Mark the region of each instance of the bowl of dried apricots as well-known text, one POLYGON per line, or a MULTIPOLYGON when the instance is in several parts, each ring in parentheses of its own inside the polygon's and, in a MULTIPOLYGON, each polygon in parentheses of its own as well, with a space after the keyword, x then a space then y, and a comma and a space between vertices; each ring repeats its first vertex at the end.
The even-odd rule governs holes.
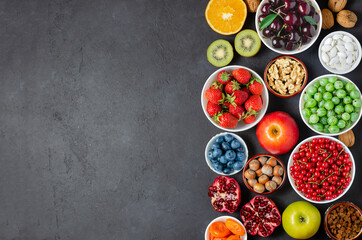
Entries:
POLYGON ((243 224, 237 219, 233 217, 229 216, 220 216, 211 221, 207 227, 205 233, 205 240, 214 240, 218 239, 235 240, 247 240, 247 235, 246 230, 243 224))

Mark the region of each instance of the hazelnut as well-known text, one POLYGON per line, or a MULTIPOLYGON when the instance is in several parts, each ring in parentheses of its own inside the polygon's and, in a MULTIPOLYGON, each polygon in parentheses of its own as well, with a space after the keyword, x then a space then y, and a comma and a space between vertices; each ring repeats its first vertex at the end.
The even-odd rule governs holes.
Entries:
POLYGON ((245 171, 245 177, 248 179, 253 179, 257 176, 256 175, 255 171, 254 171, 250 169, 249 169, 245 171))
POLYGON ((272 179, 272 181, 276 182, 279 186, 282 182, 282 178, 278 176, 274 176, 272 179))
POLYGON ((334 17, 332 12, 328 9, 322 9, 322 28, 325 30, 332 28, 334 25, 334 17))
POLYGON ((277 183, 273 181, 269 181, 265 183, 265 187, 269 192, 274 191, 277 187, 277 183))
POLYGON ((254 191, 258 193, 263 193, 265 190, 265 188, 263 184, 257 183, 256 183, 253 188, 254 191))
POLYGON ((248 183, 251 187, 255 187, 254 186, 257 182, 257 180, 255 179, 248 179, 248 183))
POLYGON ((261 175, 258 179, 258 182, 262 184, 264 184, 269 181, 269 177, 265 175, 261 175))
POLYGON ((259 168, 259 169, 255 171, 257 176, 259 177, 260 176, 264 173, 262 173, 262 168, 259 168))
POLYGON ((263 156, 261 157, 258 158, 258 159, 261 164, 261 165, 265 165, 266 161, 267 161, 267 157, 263 156))
POLYGON ((262 173, 268 175, 266 176, 271 176, 269 177, 273 176, 273 170, 272 166, 271 166, 267 164, 263 166, 262 169, 262 173))
POLYGON ((273 175, 276 176, 282 176, 284 172, 284 169, 279 165, 278 165, 274 167, 273 171, 273 175))
POLYGON ((337 15, 336 19, 339 24, 343 27, 346 28, 350 28, 354 27, 357 21, 357 16, 354 12, 347 10, 341 10, 337 15))
POLYGON ((275 158, 271 157, 270 159, 269 157, 269 161, 268 159, 266 163, 267 164, 273 167, 277 165, 277 160, 275 158))
POLYGON ((250 160, 249 167, 249 168, 253 170, 254 171, 258 170, 260 167, 260 162, 258 160, 254 159, 251 161, 250 160))

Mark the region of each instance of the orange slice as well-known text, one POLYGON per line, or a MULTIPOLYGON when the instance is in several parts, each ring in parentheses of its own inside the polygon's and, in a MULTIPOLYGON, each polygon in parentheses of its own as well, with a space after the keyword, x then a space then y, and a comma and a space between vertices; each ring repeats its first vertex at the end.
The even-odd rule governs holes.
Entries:
POLYGON ((247 14, 247 7, 243 0, 210 0, 208 4, 205 12, 205 16, 207 21, 209 25, 214 31, 223 35, 231 35, 236 33, 240 31, 244 25, 247 14))

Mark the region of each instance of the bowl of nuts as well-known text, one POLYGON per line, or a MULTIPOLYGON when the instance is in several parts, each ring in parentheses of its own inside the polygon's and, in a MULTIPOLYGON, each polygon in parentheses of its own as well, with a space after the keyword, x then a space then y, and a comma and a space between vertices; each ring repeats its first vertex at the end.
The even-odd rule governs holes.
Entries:
POLYGON ((259 154, 249 159, 244 168, 243 173, 243 180, 248 189, 257 194, 265 195, 276 191, 282 186, 285 181, 285 167, 283 163, 279 159, 272 155, 268 154, 259 154))
POLYGON ((303 62, 299 59, 293 56, 286 55, 282 55, 275 58, 269 62, 264 72, 264 80, 270 92, 279 97, 288 98, 297 95, 305 86, 307 82, 308 78, 306 67, 303 62))
POLYGON ((361 209, 354 204, 350 202, 339 202, 329 207, 326 212, 325 215, 324 227, 327 234, 330 238, 335 240, 350 239, 350 240, 357 239, 362 233, 362 213, 361 209))

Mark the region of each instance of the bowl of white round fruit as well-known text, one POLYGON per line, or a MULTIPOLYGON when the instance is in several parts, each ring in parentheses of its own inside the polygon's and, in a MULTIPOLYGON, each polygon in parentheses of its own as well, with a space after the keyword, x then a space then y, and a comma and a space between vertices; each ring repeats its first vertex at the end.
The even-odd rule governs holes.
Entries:
POLYGON ((239 132, 247 130, 256 125, 263 117, 266 113, 269 101, 268 91, 265 83, 259 75, 254 71, 246 67, 237 65, 232 65, 221 68, 210 75, 203 87, 201 94, 201 104, 205 115, 209 121, 217 127, 225 131, 234 132, 239 132))

